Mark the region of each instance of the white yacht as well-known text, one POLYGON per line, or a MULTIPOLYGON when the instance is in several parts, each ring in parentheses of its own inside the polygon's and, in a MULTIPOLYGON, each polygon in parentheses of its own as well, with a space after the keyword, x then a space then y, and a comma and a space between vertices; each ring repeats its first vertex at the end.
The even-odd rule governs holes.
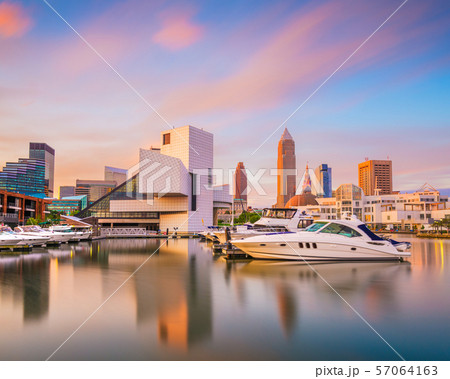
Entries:
POLYGON ((48 243, 61 243, 68 242, 72 238, 72 234, 63 233, 47 230, 45 230, 40 227, 36 225, 27 225, 23 226, 19 226, 14 229, 17 234, 21 235, 36 236, 40 236, 49 237, 48 243))
POLYGON ((50 238, 51 237, 43 236, 33 236, 29 235, 19 234, 15 232, 8 226, 0 226, 0 233, 4 234, 8 234, 12 236, 16 236, 20 241, 15 245, 20 246, 40 246, 45 244, 50 238))
POLYGON ((254 258, 267 259, 296 260, 316 261, 339 260, 402 260, 410 255, 403 246, 401 252, 390 240, 385 240, 371 232, 364 223, 353 217, 349 220, 320 220, 313 223, 303 231, 294 232, 274 233, 251 237, 240 240, 233 240, 231 243, 254 258))
POLYGON ((85 233, 73 231, 70 225, 54 225, 49 228, 49 230, 53 232, 64 233, 68 235, 71 235, 70 241, 78 242, 83 238, 84 234, 85 233))
POLYGON ((12 234, 4 229, 10 227, 1 226, 0 229, 0 247, 14 246, 18 244, 22 241, 22 239, 16 235, 12 234))
MULTIPOLYGON (((313 223, 314 221, 313 217, 299 210, 287 208, 267 208, 263 210, 262 217, 253 224, 246 224, 239 226, 237 226, 235 230, 230 230, 230 234, 231 240, 241 239, 265 234, 269 233, 291 231, 298 231, 304 229, 313 223)), ((213 233, 218 237, 220 243, 226 243, 227 239, 225 230, 221 230, 213 233)))

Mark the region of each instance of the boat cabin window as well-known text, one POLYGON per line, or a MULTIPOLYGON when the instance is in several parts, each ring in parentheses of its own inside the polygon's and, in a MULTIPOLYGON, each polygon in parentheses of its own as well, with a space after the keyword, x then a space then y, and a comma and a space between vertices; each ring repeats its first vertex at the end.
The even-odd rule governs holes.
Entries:
POLYGON ((305 229, 305 231, 311 232, 315 232, 322 228, 323 226, 327 224, 327 222, 315 222, 305 229))
POLYGON ((295 209, 276 209, 266 208, 263 213, 263 217, 269 218, 288 219, 292 218, 294 215, 296 211, 295 209))
POLYGON ((301 229, 307 228, 309 226, 313 223, 313 220, 309 219, 311 220, 304 219, 302 220, 300 220, 298 224, 298 228, 301 229))
POLYGON ((361 237, 361 234, 355 230, 350 227, 344 225, 333 223, 328 224, 322 231, 321 229, 321 233, 326 233, 343 235, 347 237, 361 237))

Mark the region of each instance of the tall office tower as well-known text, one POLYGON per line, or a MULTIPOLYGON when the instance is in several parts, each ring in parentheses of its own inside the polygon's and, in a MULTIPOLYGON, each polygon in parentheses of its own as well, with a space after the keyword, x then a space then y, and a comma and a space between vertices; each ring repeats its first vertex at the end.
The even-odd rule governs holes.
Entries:
POLYGON ((55 154, 55 150, 46 144, 44 143, 35 143, 31 142, 29 148, 29 158, 38 159, 44 160, 45 164, 45 184, 46 188, 45 193, 48 197, 54 197, 54 170, 55 154))
POLYGON ((122 169, 113 167, 105 166, 104 176, 104 180, 107 181, 114 181, 117 183, 117 187, 118 186, 123 183, 127 180, 127 175, 128 171, 126 169, 122 169))
POLYGON ((321 196, 327 198, 332 197, 332 169, 326 164, 320 164, 315 170, 315 175, 318 182, 318 186, 319 188, 312 192, 317 196, 321 196))
POLYGON ((235 188, 234 199, 238 199, 242 200, 247 201, 247 178, 245 168, 243 162, 239 162, 236 168, 235 177, 235 188))
POLYGON ((45 168, 45 163, 42 159, 23 158, 19 158, 18 162, 7 162, 6 165, 0 173, 0 188, 8 191, 36 197, 44 198, 46 195, 45 168))
POLYGON ((277 200, 276 207, 284 207, 287 202, 295 195, 296 189, 296 167, 295 142, 286 127, 278 144, 277 177, 277 200))
POLYGON ((65 197, 70 197, 75 196, 75 186, 60 186, 59 198, 61 199, 65 197))
POLYGON ((392 160, 367 160, 359 164, 358 165, 358 182, 363 191, 366 196, 370 196, 375 195, 376 189, 379 194, 392 194, 392 160))

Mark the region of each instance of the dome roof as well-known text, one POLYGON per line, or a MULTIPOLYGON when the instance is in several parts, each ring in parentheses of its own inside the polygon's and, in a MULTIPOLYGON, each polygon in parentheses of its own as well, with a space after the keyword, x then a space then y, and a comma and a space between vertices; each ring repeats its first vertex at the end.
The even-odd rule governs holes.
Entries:
POLYGON ((286 207, 306 206, 309 205, 318 205, 318 202, 316 201, 316 197, 317 196, 313 195, 309 192, 310 193, 305 193, 298 195, 293 196, 286 204, 286 207))

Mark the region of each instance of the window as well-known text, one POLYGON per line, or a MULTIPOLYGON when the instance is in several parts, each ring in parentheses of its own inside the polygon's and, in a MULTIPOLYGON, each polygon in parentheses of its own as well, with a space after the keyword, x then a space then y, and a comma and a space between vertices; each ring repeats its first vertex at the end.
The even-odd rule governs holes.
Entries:
POLYGON ((303 229, 311 225, 314 222, 311 220, 300 220, 298 224, 298 228, 301 229, 303 229))
POLYGON ((301 241, 299 244, 299 248, 303 248, 303 244, 301 241))
POLYGON ((170 143, 170 133, 165 133, 167 134, 163 134, 163 145, 171 144, 170 143))
POLYGON ((310 244, 309 243, 305 243, 306 247, 306 248, 310 248, 310 244))
POLYGON ((360 233, 350 227, 344 225, 333 223, 331 223, 321 230, 321 233, 339 234, 348 237, 360 237, 361 235, 360 233))
POLYGON ((315 232, 322 228, 322 227, 328 223, 325 222, 316 222, 314 223, 305 229, 305 231, 311 232, 315 232))

